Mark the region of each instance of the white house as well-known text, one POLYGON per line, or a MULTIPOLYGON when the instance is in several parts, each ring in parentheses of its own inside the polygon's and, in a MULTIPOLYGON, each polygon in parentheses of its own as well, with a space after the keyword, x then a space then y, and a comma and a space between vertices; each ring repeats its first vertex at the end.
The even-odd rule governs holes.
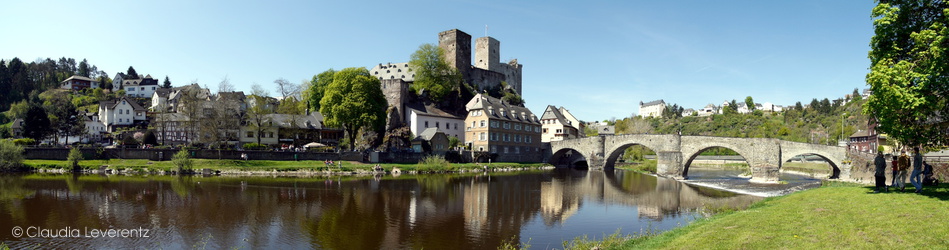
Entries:
POLYGON ((407 121, 413 135, 420 135, 426 128, 438 128, 448 136, 452 136, 457 137, 461 142, 465 141, 465 133, 464 118, 452 115, 431 105, 423 105, 418 104, 414 105, 406 105, 405 121, 407 121))
POLYGON ((147 121, 146 114, 146 109, 134 101, 129 99, 126 97, 122 97, 116 100, 102 101, 99 105, 98 120, 102 122, 108 132, 113 132, 116 127, 123 127, 132 126, 147 121))
POLYGON ((653 101, 645 103, 641 102, 640 101, 639 114, 642 117, 658 117, 662 116, 662 113, 666 107, 665 101, 661 99, 659 100, 653 101))
POLYGON ((98 142, 102 140, 104 134, 108 133, 106 127, 103 123, 99 121, 99 116, 95 113, 83 113, 81 118, 84 123, 85 127, 85 133, 80 135, 70 136, 67 138, 60 138, 59 143, 73 143, 77 142, 82 143, 98 142))
POLYGON ((541 142, 561 141, 567 139, 573 139, 580 138, 582 130, 578 129, 582 126, 579 121, 563 107, 559 108, 552 105, 548 105, 540 120, 542 125, 541 142), (568 114, 570 118, 567 118, 568 114))
POLYGON ((158 80, 153 78, 149 74, 143 77, 139 76, 135 77, 134 78, 123 73, 117 73, 113 80, 113 91, 125 90, 126 96, 138 98, 150 98, 159 87, 158 80))
POLYGON ((699 110, 698 111, 698 115, 701 116, 707 116, 712 115, 716 113, 718 113, 718 109, 715 105, 710 103, 703 108, 699 110))
POLYGON ((98 82, 90 78, 82 76, 75 75, 68 78, 61 82, 62 84, 60 88, 65 89, 76 90, 80 90, 90 88, 98 88, 100 87, 98 82))

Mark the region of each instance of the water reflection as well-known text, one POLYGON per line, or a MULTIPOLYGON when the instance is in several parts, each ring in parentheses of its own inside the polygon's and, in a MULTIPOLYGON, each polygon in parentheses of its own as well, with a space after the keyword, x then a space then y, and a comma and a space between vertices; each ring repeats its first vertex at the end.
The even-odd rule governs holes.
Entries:
POLYGON ((506 240, 529 241, 534 245, 560 247, 561 241, 585 234, 595 236, 621 228, 629 233, 648 227, 665 230, 700 216, 705 207, 743 207, 761 198, 689 186, 675 181, 623 171, 577 171, 565 169, 545 172, 483 175, 409 175, 396 178, 378 176, 359 179, 338 177, 322 178, 216 177, 55 175, 0 176, 0 240, 15 248, 40 245, 44 247, 137 248, 190 248, 196 245, 212 248, 307 248, 352 249, 434 248, 495 249, 506 240), (152 233, 150 238, 15 238, 8 232, 15 226, 52 228, 111 228, 115 229, 148 228, 152 233))

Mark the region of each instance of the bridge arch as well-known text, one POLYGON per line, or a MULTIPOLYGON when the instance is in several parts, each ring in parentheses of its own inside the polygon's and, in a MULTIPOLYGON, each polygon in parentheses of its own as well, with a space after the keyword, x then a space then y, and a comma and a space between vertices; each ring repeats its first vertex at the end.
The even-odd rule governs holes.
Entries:
POLYGON ((847 158, 845 147, 820 145, 795 142, 781 141, 781 160, 782 164, 788 161, 792 158, 799 155, 815 155, 821 158, 830 165, 831 175, 832 179, 840 178, 845 166, 842 162, 847 158))
POLYGON ((709 146, 698 150, 698 151, 688 157, 683 163, 683 171, 682 175, 687 178, 689 169, 691 166, 694 160, 698 158, 702 153, 711 149, 718 148, 723 148, 731 150, 737 153, 739 157, 741 157, 744 162, 750 166, 751 166, 746 156, 742 155, 742 153, 732 148, 721 146, 709 146))
POLYGON ((682 136, 681 152, 683 159, 683 177, 687 173, 687 169, 693 160, 702 152, 710 148, 717 147, 727 148, 733 150, 745 159, 751 169, 752 178, 751 182, 764 182, 771 183, 779 181, 780 159, 780 145, 777 139, 761 138, 737 138, 702 136, 682 136))
POLYGON ((623 156, 626 152, 626 150, 632 147, 637 146, 641 146, 646 149, 650 150, 654 153, 656 153, 656 150, 640 143, 630 142, 630 143, 617 146, 617 147, 606 152, 611 152, 606 157, 604 164, 604 168, 611 168, 615 167, 615 163, 619 160, 619 157, 623 156))
POLYGON ((554 151, 550 158, 547 162, 555 166, 578 167, 588 167, 589 165, 588 161, 586 156, 582 154, 579 150, 572 148, 559 148, 555 153, 554 151))

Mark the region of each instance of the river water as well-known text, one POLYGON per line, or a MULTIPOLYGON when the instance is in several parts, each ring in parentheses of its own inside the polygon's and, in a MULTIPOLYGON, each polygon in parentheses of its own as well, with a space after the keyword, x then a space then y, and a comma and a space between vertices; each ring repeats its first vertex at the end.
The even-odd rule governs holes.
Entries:
MULTIPOLYGON (((356 177, 293 178, 289 177, 212 177, 57 175, 0 175, 0 240, 13 248, 265 248, 294 249, 494 249, 506 242, 528 242, 536 249, 562 248, 562 242, 583 235, 598 238, 620 230, 624 235, 648 230, 663 231, 686 224, 719 208, 743 208, 763 198, 758 196, 734 193, 626 171, 556 169, 549 171, 511 173, 356 177)), ((716 180, 734 173, 693 169, 689 172, 694 181, 721 182, 716 180)))

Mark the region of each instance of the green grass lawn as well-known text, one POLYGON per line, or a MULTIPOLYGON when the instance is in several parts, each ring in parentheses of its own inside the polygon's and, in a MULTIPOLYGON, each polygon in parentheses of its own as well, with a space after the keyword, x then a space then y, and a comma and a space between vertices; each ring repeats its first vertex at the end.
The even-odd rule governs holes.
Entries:
MULTIPOLYGON (((357 162, 339 161, 332 168, 327 168, 323 161, 303 161, 231 160, 201 159, 194 159, 194 170, 207 169, 226 171, 276 171, 280 172, 289 171, 323 171, 328 169, 332 171, 347 171, 370 170, 376 164, 366 164, 357 162)), ((505 163, 475 163, 453 164, 446 166, 435 166, 415 164, 380 164, 386 171, 390 171, 394 168, 398 168, 404 171, 451 171, 481 169, 486 165, 489 169, 504 168, 534 168, 548 165, 541 163, 505 163)), ((86 169, 97 169, 101 166, 107 166, 113 169, 123 169, 167 171, 177 169, 171 161, 152 161, 141 159, 113 159, 111 160, 86 160, 80 161, 80 166, 86 169)), ((67 161, 59 160, 25 160, 24 165, 38 169, 56 169, 68 167, 67 161)))
POLYGON ((854 249, 906 248, 917 249, 946 248, 949 244, 949 185, 927 187, 921 195, 909 192, 872 193, 872 187, 849 183, 829 182, 830 186, 798 192, 785 196, 769 198, 753 205, 749 209, 717 215, 658 235, 630 240, 617 249, 661 248, 666 249, 762 249, 768 248, 819 249, 841 248, 854 249))

